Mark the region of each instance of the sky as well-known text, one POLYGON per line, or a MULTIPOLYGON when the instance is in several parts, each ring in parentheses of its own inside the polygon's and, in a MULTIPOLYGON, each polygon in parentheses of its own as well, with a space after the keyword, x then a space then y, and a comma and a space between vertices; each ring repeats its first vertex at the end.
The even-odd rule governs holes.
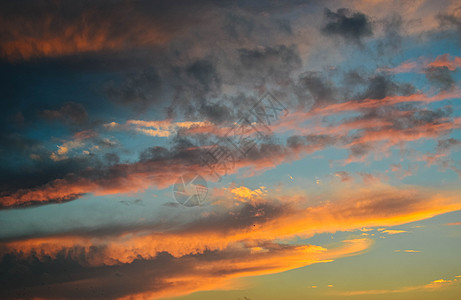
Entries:
POLYGON ((0 299, 131 299, 214 300, 459 299, 461 292, 461 4, 450 0, 251 1, 203 0, 23 1, 0 1, 0 299))

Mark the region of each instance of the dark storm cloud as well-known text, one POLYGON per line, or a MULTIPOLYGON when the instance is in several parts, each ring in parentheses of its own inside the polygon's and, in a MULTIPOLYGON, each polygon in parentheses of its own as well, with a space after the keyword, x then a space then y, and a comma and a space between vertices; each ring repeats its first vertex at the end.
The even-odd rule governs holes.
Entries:
POLYGON ((365 143, 360 144, 354 145, 349 148, 350 154, 349 153, 349 158, 360 158, 364 156, 370 152, 373 148, 371 145, 372 144, 365 143))
POLYGON ((372 73, 359 69, 354 69, 345 71, 335 70, 332 72, 306 72, 301 74, 293 88, 298 98, 300 103, 313 103, 312 109, 317 109, 324 106, 347 101, 359 101, 367 99, 383 99, 389 96, 401 95, 406 96, 415 93, 416 89, 412 84, 398 81, 388 75, 372 73))
POLYGON ((374 126, 361 128, 352 127, 351 129, 359 129, 356 133, 347 136, 342 139, 338 139, 340 146, 346 147, 349 151, 349 159, 357 160, 365 157, 371 152, 387 150, 390 146, 394 146, 400 142, 402 146, 407 141, 411 141, 419 135, 431 137, 441 135, 451 130, 456 127, 451 117, 453 110, 450 106, 433 110, 422 109, 414 105, 404 105, 398 108, 396 107, 383 107, 376 109, 364 110, 360 116, 344 120, 342 124, 347 126, 358 122, 374 124, 374 126), (436 127, 441 125, 450 125, 447 129, 443 129, 439 132, 436 127), (373 138, 377 135, 385 135, 378 139, 373 138), (390 143, 386 146, 382 146, 388 143, 390 143))
POLYGON ((336 13, 328 9, 325 10, 325 16, 327 23, 322 29, 322 33, 329 36, 340 36, 347 42, 354 43, 358 45, 362 45, 362 39, 373 35, 372 24, 367 15, 345 8, 340 8, 336 13))
MULTIPOLYGON (((76 246, 68 251, 63 250, 54 258, 42 258, 34 254, 26 258, 20 254, 7 254, 0 263, 1 270, 0 277, 1 296, 7 298, 11 297, 29 299, 40 297, 46 298, 87 299, 113 299, 125 296, 129 298, 139 296, 145 298, 157 298, 167 295, 171 296, 189 293, 202 288, 219 287, 224 279, 229 279, 241 274, 268 272, 275 270, 283 266, 289 270, 282 260, 288 256, 293 260, 293 255, 297 258, 301 256, 305 259, 310 255, 306 245, 302 250, 296 245, 281 244, 270 241, 259 241, 252 245, 264 247, 265 253, 259 254, 251 253, 249 249, 251 245, 247 245, 226 248, 220 251, 205 251, 201 253, 174 257, 166 252, 159 253, 152 259, 137 258, 131 263, 127 263, 110 266, 88 266, 83 262, 87 259, 102 258, 105 254, 103 248, 93 247, 88 253, 81 247, 76 246)), ((310 263, 300 261, 296 266, 310 264, 310 263)))
POLYGON ((301 136, 292 136, 287 139, 287 146, 292 149, 296 152, 302 152, 306 151, 308 153, 313 152, 324 149, 330 146, 338 145, 345 140, 334 136, 324 134, 320 135, 311 134, 313 135, 301 136))
POLYGON ((455 83, 455 81, 452 77, 452 71, 451 71, 446 67, 430 67, 425 69, 425 75, 429 82, 442 90, 448 90, 454 87, 455 83))
POLYGON ((454 28, 456 32, 455 38, 456 37, 460 42, 461 40, 461 17, 453 14, 438 14, 437 17, 442 28, 443 29, 450 29, 454 28))
POLYGON ((104 155, 104 159, 107 164, 110 165, 115 165, 119 163, 120 163, 120 157, 115 153, 105 153, 104 155))
POLYGON ((415 89, 414 86, 408 83, 400 83, 396 81, 389 77, 382 75, 376 75, 368 78, 367 83, 368 87, 367 87, 365 92, 361 94, 358 98, 361 99, 382 99, 388 96, 399 95, 408 95, 414 93, 415 89))
POLYGON ((205 103, 199 107, 199 111, 200 115, 204 117, 207 120, 215 124, 220 124, 222 123, 231 121, 233 118, 233 112, 231 108, 222 103, 205 103))
POLYGON ((264 29, 268 30, 272 30, 289 35, 293 34, 291 25, 288 20, 274 18, 271 22, 271 27, 267 26, 267 22, 263 19, 257 18, 254 13, 242 12, 238 13, 232 12, 225 15, 223 19, 223 24, 222 28, 225 33, 229 36, 229 38, 235 41, 253 37, 264 29))
POLYGON ((220 95, 221 83, 221 79, 214 63, 207 59, 199 59, 191 61, 181 65, 176 64, 167 59, 163 62, 159 63, 159 67, 149 67, 135 73, 130 73, 125 75, 125 81, 121 85, 117 83, 112 83, 106 90, 107 96, 115 103, 129 107, 141 112, 148 108, 155 108, 160 112, 166 112, 168 117, 174 117, 177 113, 189 119, 198 118, 197 114, 201 114, 201 116, 207 118, 209 113, 211 119, 219 119, 219 113, 206 101, 211 97, 216 97, 220 95))
POLYGON ((240 64, 241 62, 242 72, 246 72, 248 77, 252 77, 256 80, 271 80, 276 83, 282 83, 288 79, 292 71, 299 69, 302 65, 302 61, 295 45, 288 46, 282 45, 271 47, 266 47, 258 49, 238 49, 240 64))
POLYGON ((41 112, 41 115, 45 118, 51 120, 59 120, 65 122, 72 123, 80 125, 84 123, 88 120, 88 114, 85 108, 82 104, 73 102, 69 102, 63 104, 59 109, 55 110, 48 109, 41 112))
POLYGON ((295 46, 277 45, 257 48, 228 50, 238 55, 238 63, 228 66, 220 64, 217 57, 211 56, 200 59, 185 59, 179 63, 173 58, 167 58, 163 61, 158 63, 155 68, 146 69, 138 73, 127 74, 125 83, 121 84, 113 83, 107 90, 107 96, 115 102, 142 110, 148 107, 155 107, 160 111, 164 110, 168 118, 183 117, 189 120, 207 120, 217 124, 235 121, 235 116, 239 110, 247 110, 256 99, 248 99, 247 95, 240 93, 236 96, 222 94, 222 87, 224 83, 251 89, 273 83, 280 85, 285 85, 289 83, 292 72, 300 68, 303 63, 295 46))
POLYGON ((378 41, 377 46, 378 54, 382 57, 386 57, 391 56, 399 52, 400 52, 403 38, 401 33, 403 22, 401 15, 395 14, 384 21, 384 37, 378 41))
POLYGON ((415 92, 415 88, 412 84, 399 82, 387 75, 375 74, 371 74, 358 69, 354 70, 348 70, 344 72, 336 71, 331 77, 326 75, 325 72, 307 72, 303 73, 298 77, 297 82, 294 87, 294 91, 298 98, 300 103, 313 103, 313 109, 332 104, 352 100, 352 101, 368 99, 384 99, 385 97, 399 95, 409 95, 415 92))
POLYGON ((84 256, 91 256, 104 255, 103 249, 93 248, 90 253, 86 254, 83 248, 75 247, 72 251, 78 256, 80 252, 80 260, 71 257, 63 251, 54 259, 40 260, 34 256, 26 258, 13 254, 5 256, 0 264, 3 270, 0 274, 1 296, 28 299, 39 297, 50 298, 83 299, 112 299, 150 290, 159 293, 172 287, 165 281, 170 277, 191 272, 196 259, 177 259, 166 253, 160 253, 154 260, 138 260, 130 264, 125 264, 118 266, 85 267, 78 261, 88 259, 84 256), (55 286, 50 290, 49 285, 55 286))
POLYGON ((452 107, 445 107, 434 110, 418 109, 408 114, 403 117, 394 116, 391 112, 388 117, 388 120, 392 121, 395 129, 401 130, 408 129, 429 124, 435 125, 441 122, 445 119, 450 117, 453 111, 452 107))
POLYGON ((461 146, 461 140, 458 140, 453 138, 449 138, 447 139, 439 140, 437 144, 437 151, 438 153, 442 153, 450 150, 454 148, 457 148, 461 146))
POLYGON ((298 78, 294 86, 294 92, 299 100, 300 104, 309 104, 313 103, 312 110, 329 105, 346 101, 354 101, 368 99, 384 99, 385 97, 399 95, 409 95, 415 92, 414 86, 408 83, 400 82, 389 76, 378 74, 371 74, 359 69, 355 69, 342 72, 338 71, 332 72, 332 77, 324 72, 306 72, 301 74, 298 78))
POLYGON ((42 176, 37 176, 36 172, 30 172, 31 167, 21 165, 22 162, 29 159, 28 155, 33 151, 42 151, 39 141, 29 138, 17 133, 10 133, 4 132, 0 134, 0 195, 22 187, 29 187, 35 185, 35 183, 45 183, 49 178, 49 172, 45 169, 42 176))
POLYGON ((351 70, 346 72, 342 75, 343 79, 344 85, 348 86, 352 86, 354 87, 358 85, 363 85, 368 82, 366 74, 357 70, 351 70))
POLYGON ((151 68, 147 68, 138 73, 128 75, 126 81, 121 85, 112 84, 106 90, 108 97, 116 103, 130 106, 137 110, 143 110, 152 104, 159 104, 161 101, 161 79, 156 69, 152 67, 151 68))
MULTIPOLYGON (((201 152, 197 150, 189 150, 176 145, 176 149, 170 149, 167 156, 157 147, 144 151, 137 162, 130 164, 114 164, 114 160, 88 159, 67 159, 52 165, 49 169, 48 177, 38 175, 41 169, 46 170, 43 165, 31 170, 31 181, 29 185, 19 182, 19 173, 17 178, 19 187, 15 187, 7 184, 2 192, 0 203, 2 207, 14 206, 23 207, 25 206, 59 202, 63 200, 75 199, 84 194, 91 192, 94 187, 109 191, 116 191, 123 194, 123 191, 144 189, 152 185, 169 185, 176 180, 178 174, 197 167, 198 159, 201 152), (143 174, 139 179, 140 174, 143 174)), ((23 172, 25 179, 28 173, 23 172)), ((7 182, 14 182, 10 178, 7 182)), ((14 174, 10 170, 8 174, 14 174)))
POLYGON ((240 39, 242 36, 246 37, 252 34, 256 26, 253 20, 245 16, 240 15, 236 14, 230 14, 226 16, 224 23, 223 29, 230 37, 236 40, 240 39))
POLYGON ((337 102, 336 88, 333 83, 320 72, 307 72, 300 75, 295 89, 299 99, 300 103, 304 103, 309 102, 313 99, 315 104, 314 106, 322 106, 337 102), (308 91, 308 95, 304 94, 308 91))
MULTIPOLYGON (((97 159, 91 156, 86 156, 70 158, 55 162, 48 159, 51 153, 43 152, 37 152, 40 158, 34 160, 24 161, 28 160, 27 156, 20 158, 16 164, 11 164, 5 161, 0 168, 0 195, 4 196, 19 190, 35 188, 57 179, 65 177, 68 173, 78 173, 86 168, 94 166, 98 164, 97 159)), ((8 157, 12 157, 10 154, 8 157)))
POLYGON ((182 70, 178 70, 176 74, 180 79, 177 83, 176 89, 178 93, 176 100, 180 97, 184 97, 184 102, 189 101, 188 97, 193 97, 191 98, 198 102, 202 102, 210 96, 219 96, 221 89, 221 78, 216 66, 212 61, 205 59, 199 59, 189 64, 182 70))
MULTIPOLYGON (((164 229, 170 234, 187 235, 220 233, 221 236, 231 235, 236 232, 244 231, 250 229, 255 226, 262 226, 272 220, 277 219, 288 214, 293 213, 294 209, 290 204, 278 202, 276 199, 260 199, 262 202, 254 203, 243 203, 236 207, 222 209, 218 207, 214 208, 212 213, 205 217, 201 217, 180 225, 177 221, 173 221, 162 224, 153 224, 161 230, 164 229)), ((218 202, 223 199, 217 198, 212 201, 218 202)), ((184 220, 188 218, 184 216, 180 219, 184 220)), ((149 229, 147 227, 143 229, 149 229)))

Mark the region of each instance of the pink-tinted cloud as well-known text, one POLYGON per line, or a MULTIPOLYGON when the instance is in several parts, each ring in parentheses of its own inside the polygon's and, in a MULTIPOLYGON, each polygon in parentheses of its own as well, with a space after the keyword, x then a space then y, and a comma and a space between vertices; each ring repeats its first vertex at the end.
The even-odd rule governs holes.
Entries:
POLYGON ((425 69, 430 68, 442 68, 446 67, 449 71, 455 71, 456 69, 461 67, 461 57, 451 56, 447 53, 436 57, 436 59, 431 61, 429 58, 421 57, 415 60, 406 61, 399 65, 395 67, 391 68, 384 68, 380 69, 380 70, 396 74, 401 73, 410 73, 408 72, 424 73, 425 69))

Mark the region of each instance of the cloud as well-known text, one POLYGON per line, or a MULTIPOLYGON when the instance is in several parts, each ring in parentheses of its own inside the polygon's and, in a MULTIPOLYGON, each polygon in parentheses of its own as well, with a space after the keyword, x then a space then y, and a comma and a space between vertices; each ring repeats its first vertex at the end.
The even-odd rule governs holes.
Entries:
POLYGON ((459 280, 455 279, 451 280, 439 279, 424 285, 403 287, 395 289, 371 290, 355 291, 343 292, 339 292, 338 295, 345 296, 369 295, 379 295, 400 293, 404 293, 414 291, 425 291, 423 292, 437 291, 439 290, 455 284, 459 284, 459 280))
MULTIPOLYGON (((151 298, 184 294, 199 290, 229 288, 234 285, 227 280, 243 276, 269 274, 359 253, 369 247, 371 241, 363 239, 345 241, 343 247, 329 249, 312 245, 294 245, 275 243, 271 239, 281 240, 295 236, 309 237, 316 233, 341 231, 376 226, 391 226, 422 219, 461 208, 454 200, 456 193, 450 198, 440 198, 440 193, 433 197, 427 190, 416 196, 415 191, 375 186, 374 190, 352 187, 347 191, 338 191, 337 196, 355 191, 353 195, 330 202, 304 209, 305 202, 297 200, 288 205, 275 202, 262 202, 238 206, 231 210, 217 211, 185 224, 165 227, 177 229, 160 232, 150 231, 146 228, 126 234, 117 235, 112 229, 108 235, 86 237, 76 234, 14 240, 1 243, 2 263, 5 267, 20 264, 33 271, 22 271, 7 275, 10 281, 19 276, 29 278, 26 285, 22 284, 21 288, 32 296, 47 295, 46 289, 39 288, 41 282, 56 283, 54 292, 65 297, 78 286, 80 291, 76 295, 82 297, 93 291, 83 287, 78 282, 91 282, 98 285, 97 292, 110 294, 120 277, 108 274, 119 273, 122 278, 130 278, 130 274, 139 280, 140 284, 123 285, 129 289, 113 291, 119 295, 127 295, 148 293, 151 298), (58 273, 65 269, 69 275, 69 268, 76 271, 70 273, 76 275, 57 282, 55 278, 64 278, 58 273), (153 286, 141 284, 147 281, 157 283, 153 286), (207 278, 214 278, 212 286, 207 278), (101 281, 103 277, 111 279, 101 281)), ((12 283, 5 292, 16 292, 16 285, 12 283)), ((184 218, 174 218, 179 221, 184 218)))
POLYGON ((69 102, 64 104, 57 110, 42 110, 41 115, 45 118, 51 120, 58 120, 72 124, 76 124, 80 125, 85 123, 88 118, 88 114, 83 105, 79 103, 69 102))
POLYGON ((394 235, 402 233, 406 233, 409 231, 401 230, 384 230, 381 232, 386 233, 390 235, 394 235))
POLYGON ((257 189, 252 190, 244 186, 239 186, 241 187, 232 188, 230 191, 234 196, 236 199, 247 200, 252 200, 256 198, 264 196, 267 192, 265 191, 265 187, 261 187, 257 189))
POLYGON ((361 101, 348 101, 329 105, 325 107, 313 109, 309 114, 317 114, 328 115, 341 113, 363 109, 375 108, 389 106, 401 103, 410 102, 416 102, 429 103, 443 101, 448 99, 461 97, 461 93, 458 89, 453 91, 445 92, 441 92, 434 95, 429 95, 421 93, 416 93, 408 95, 385 96, 384 98, 378 99, 368 98, 361 101))
POLYGON ((322 33, 329 36, 340 36, 347 42, 354 43, 358 45, 362 45, 362 39, 373 35, 372 23, 365 14, 345 8, 341 8, 335 13, 328 9, 325 10, 325 15, 327 23, 322 29, 322 33))
POLYGON ((456 57, 458 56, 451 57, 448 53, 439 56, 433 61, 428 63, 426 67, 433 68, 441 68, 445 67, 450 71, 455 71, 456 69, 461 67, 461 57, 456 57))
POLYGON ((353 177, 348 173, 344 171, 338 171, 340 172, 336 172, 333 174, 337 177, 339 177, 342 182, 348 182, 353 180, 353 177))
MULTIPOLYGON (((370 153, 376 153, 392 147, 421 139, 434 139, 444 136, 454 129, 460 128, 461 122, 460 118, 448 118, 451 112, 448 108, 433 111, 412 109, 402 110, 392 106, 402 103, 430 103, 460 97, 458 89, 431 95, 419 93, 402 96, 392 95, 379 99, 353 100, 341 103, 335 103, 320 107, 315 107, 309 112, 300 111, 291 113, 272 126, 275 132, 294 131, 296 134, 288 138, 285 145, 264 140, 245 157, 236 161, 235 169, 228 172, 235 172, 252 165, 255 171, 262 171, 330 146, 349 149, 350 153, 344 164, 356 161, 364 161, 370 153), (350 119, 344 119, 340 124, 332 123, 327 126, 306 126, 302 123, 319 117, 345 113, 358 110, 363 115, 350 119)), ((176 131, 174 141, 179 148, 170 150, 171 154, 150 158, 144 157, 142 161, 122 164, 113 164, 107 167, 90 169, 56 178, 42 185, 29 189, 16 190, 1 197, 3 206, 17 206, 60 201, 60 199, 74 199, 84 194, 90 193, 101 195, 142 191, 149 187, 165 187, 174 183, 178 173, 190 171, 206 173, 210 171, 199 162, 200 155, 209 145, 210 133, 219 137, 226 132, 226 127, 222 127, 203 121, 174 122, 169 119, 159 121, 130 120, 122 125, 115 122, 107 123, 102 127, 107 129, 132 130, 155 136, 170 136, 176 131), (206 136, 198 145, 190 142, 187 138, 196 134, 206 136)), ((83 140, 77 137, 64 143, 58 151, 48 154, 55 162, 67 159, 68 152, 81 144, 71 144, 83 140)), ((109 145, 102 140, 100 145, 109 145)))
MULTIPOLYGON (((0 54, 2 58, 12 61, 27 60, 43 57, 53 57, 100 51, 116 51, 129 50, 137 47, 162 45, 166 43, 185 29, 185 25, 195 17, 184 15, 172 6, 160 2, 156 5, 146 2, 129 3, 120 1, 117 5, 112 5, 106 1, 99 1, 91 3, 85 3, 42 1, 22 1, 11 3, 3 3, 0 16, 0 21, 3 37, 0 46, 0 54)), ((198 10, 201 5, 194 5, 198 10)), ((183 5, 190 5, 184 2, 183 5)))
POLYGON ((282 84, 289 79, 291 72, 298 69, 302 66, 302 61, 300 57, 296 46, 292 45, 288 47, 284 45, 280 45, 273 47, 267 47, 252 49, 239 49, 238 52, 241 65, 240 71, 237 71, 237 76, 243 76, 253 81, 258 85, 264 84, 264 81, 274 82, 282 84))
MULTIPOLYGON (((451 111, 412 111, 386 110, 350 120, 346 120, 340 125, 333 124, 327 127, 299 127, 299 120, 306 121, 306 116, 348 112, 351 106, 356 109, 362 107, 371 108, 409 101, 439 101, 455 96, 451 93, 433 96, 391 96, 381 100, 379 104, 373 99, 360 102, 348 102, 349 106, 334 104, 305 113, 292 113, 273 127, 275 131, 295 129, 306 135, 293 135, 286 140, 286 145, 263 142, 252 150, 246 157, 236 161, 235 169, 229 171, 234 173, 251 165, 257 171, 268 169, 330 146, 350 149, 350 154, 345 163, 364 160, 372 151, 387 149, 393 146, 421 139, 431 139, 438 138, 461 126, 460 118, 450 120, 447 116, 451 111), (350 130, 361 130, 349 136, 350 130), (314 131, 319 134, 309 134, 314 131)), ((208 174, 209 169, 199 163, 199 156, 208 148, 195 145, 183 137, 177 136, 176 140, 180 148, 171 149, 169 155, 157 147, 153 157, 144 155, 143 159, 135 163, 114 165, 100 169, 89 169, 82 173, 72 174, 49 182, 45 185, 28 190, 20 190, 1 198, 4 206, 21 205, 65 199, 88 193, 100 195, 141 191, 152 186, 165 187, 174 183, 178 173, 190 171, 208 174), (160 153, 165 153, 165 155, 156 156, 160 153)), ((224 131, 214 131, 214 127, 201 122, 184 122, 131 120, 124 126, 113 123, 106 124, 105 128, 120 128, 126 126, 147 130, 145 133, 158 135, 164 131, 164 136, 170 135, 174 129, 183 134, 190 134, 212 132, 220 134, 224 131)), ((72 145, 63 144, 61 151, 67 152, 72 145)), ((57 158, 63 158, 65 154, 54 153, 57 158)))
POLYGON ((454 36, 459 39, 459 34, 461 31, 461 17, 459 13, 459 7, 457 7, 457 8, 449 12, 445 13, 441 13, 437 15, 437 18, 439 22, 440 27, 443 29, 455 29, 456 33, 458 33, 454 36))
POLYGON ((384 19, 384 37, 378 41, 377 46, 378 54, 381 56, 386 56, 401 52, 402 48, 403 36, 402 32, 404 27, 404 22, 402 17, 397 13, 393 13, 391 17, 384 19))
POLYGON ((169 137, 181 132, 181 134, 189 134, 212 133, 219 135, 220 129, 209 122, 193 122, 189 121, 181 122, 175 122, 170 119, 165 120, 154 121, 134 120, 127 120, 124 125, 113 122, 103 124, 103 127, 108 130, 116 130, 131 131, 144 134, 149 136, 160 137, 169 137))
MULTIPOLYGON (((152 258, 159 252, 166 251, 175 256, 179 256, 204 251, 208 249, 221 249, 232 243, 249 239, 254 240, 278 238, 289 238, 294 235, 308 237, 319 233, 354 230, 366 227, 393 226, 424 219, 461 208, 454 191, 442 194, 438 191, 427 190, 417 191, 411 188, 397 188, 375 183, 366 188, 348 184, 331 194, 321 196, 328 198, 331 202, 310 206, 308 201, 302 196, 274 195, 270 198, 259 193, 250 197, 257 197, 259 201, 235 202, 233 206, 228 205, 226 199, 232 199, 236 191, 225 194, 213 200, 212 214, 198 215, 195 221, 188 218, 177 217, 165 227, 157 228, 154 222, 150 228, 143 226, 133 232, 129 239, 124 233, 117 237, 116 229, 112 226, 111 235, 91 238, 78 236, 79 229, 75 233, 69 232, 69 236, 31 239, 23 241, 15 241, 10 243, 12 249, 18 248, 26 254, 36 247, 42 247, 44 255, 51 255, 79 243, 89 251, 92 245, 107 249, 111 254, 104 256, 108 261, 117 261, 130 262, 137 257, 152 258), (166 232, 162 233, 161 228, 171 228, 166 232)), ((387 230, 382 232, 390 234, 403 232, 398 230, 387 230)), ((245 190, 240 187, 239 192, 245 190)), ((97 232, 93 227, 92 232, 97 232)))
POLYGON ((452 78, 451 73, 447 67, 430 67, 425 70, 426 76, 429 82, 443 90, 447 90, 453 88, 455 84, 455 80, 452 78))
POLYGON ((305 105, 309 103, 309 98, 302 95, 304 91, 308 91, 313 99, 314 101, 314 107, 324 106, 329 104, 338 102, 337 95, 338 91, 331 81, 323 77, 321 73, 317 72, 305 72, 300 75, 298 79, 298 83, 295 88, 301 103, 305 105))
MULTIPOLYGON (((269 89, 287 104, 291 113, 270 128, 274 135, 265 136, 246 157, 236 156, 235 167, 228 170, 239 178, 254 175, 328 148, 334 148, 340 163, 365 162, 373 156, 375 161, 429 139, 438 146, 421 161, 448 166, 459 142, 448 135, 461 126, 460 117, 441 102, 461 97, 452 73, 459 67, 458 58, 447 54, 434 59, 416 58, 392 69, 373 70, 373 65, 392 60, 409 41, 427 42, 415 34, 426 30, 413 25, 416 17, 423 20, 420 27, 432 26, 433 11, 453 13, 427 1, 399 5, 398 13, 386 0, 369 3, 355 2, 351 9, 326 10, 324 16, 318 2, 253 2, 179 1, 173 5, 168 1, 100 1, 75 3, 58 1, 22 1, 0 4, 0 49, 5 89, 0 135, 2 151, 0 204, 4 208, 20 208, 32 205, 64 202, 90 196, 115 195, 137 200, 113 202, 126 209, 147 208, 147 201, 139 202, 137 193, 153 188, 163 189, 174 183, 180 173, 193 172, 209 175, 209 171, 200 161, 200 156, 244 114, 262 91, 269 89), (419 82, 405 83, 396 73, 410 71, 425 74, 431 86, 418 91, 419 82), (349 61, 349 48, 334 47, 336 38, 361 48, 360 61, 349 61), (139 145, 158 141, 162 144, 143 149, 139 145), (379 58, 370 63, 376 46, 379 58), (359 63, 367 69, 350 69, 359 63)), ((332 170, 327 180, 316 178, 315 190, 327 190, 321 195, 296 193, 296 188, 285 193, 260 186, 233 185, 212 195, 210 206, 193 208, 194 213, 185 213, 181 207, 162 206, 158 217, 127 225, 114 218, 107 224, 64 220, 52 229, 32 218, 25 226, 6 230, 0 240, 2 291, 6 296, 80 298, 142 298, 171 297, 203 290, 238 287, 235 278, 274 273, 361 253, 370 247, 371 239, 348 240, 335 246, 295 244, 294 239, 377 226, 394 226, 459 209, 459 190, 439 190, 416 186, 387 186, 385 172, 351 172, 348 168, 343 171, 332 170)), ((400 179, 418 169, 411 164, 392 166, 400 179)), ((439 18, 456 27, 456 18, 439 18)), ((422 35, 430 39, 441 34, 435 31, 422 35)), ((13 209, 1 213, 28 213, 13 209)), ((304 179, 300 178, 289 182, 290 187, 304 179)), ((383 230, 392 235, 396 230, 383 230)))
POLYGON ((167 118, 184 118, 188 120, 196 119, 207 120, 213 122, 222 122, 224 118, 228 117, 230 108, 223 106, 218 103, 209 101, 210 97, 215 99, 221 96, 222 79, 218 68, 217 59, 213 57, 191 58, 179 62, 165 54, 165 58, 152 66, 140 68, 135 72, 127 72, 123 77, 122 82, 110 82, 105 88, 106 95, 112 102, 132 109, 138 113, 145 111, 149 107, 159 108, 165 113, 167 118))
POLYGON ((2 292, 13 295, 20 289, 25 297, 33 296, 37 297, 94 298, 115 298, 120 299, 169 297, 187 294, 197 291, 215 289, 230 289, 238 287, 232 279, 239 277, 269 274, 318 263, 325 262, 344 256, 357 254, 369 246, 369 241, 363 239, 344 241, 343 245, 336 248, 328 249, 312 245, 286 245, 266 242, 261 245, 268 251, 252 252, 250 245, 237 245, 226 248, 219 252, 213 251, 175 258, 163 252, 156 258, 148 260, 137 260, 132 263, 108 267, 87 267, 76 264, 69 256, 61 256, 52 260, 39 261, 27 260, 15 255, 8 261, 2 261, 2 266, 9 268, 22 263, 23 268, 19 270, 12 270, 9 278, 2 278, 9 284, 9 288, 2 292), (44 289, 40 283, 54 284, 53 290, 44 289), (18 286, 14 281, 18 275, 24 280, 22 286, 18 286))
POLYGON ((420 156, 417 160, 426 162, 428 166, 434 165, 438 165, 442 169, 447 170, 445 169, 450 169, 460 174, 460 170, 456 167, 456 163, 450 156, 451 153, 459 150, 461 145, 461 141, 451 138, 444 139, 440 139, 437 141, 437 145, 434 153, 427 153, 420 156))
MULTIPOLYGON (((358 254, 369 248, 371 241, 366 239, 344 241, 343 246, 332 248, 310 245, 283 244, 283 240, 289 240, 295 236, 306 238, 319 233, 356 230, 364 227, 391 226, 412 222, 459 209, 458 191, 440 191, 392 187, 376 183, 366 187, 346 185, 329 195, 323 195, 331 201, 314 204, 303 197, 275 193, 269 197, 260 193, 250 197, 261 197, 260 201, 231 206, 221 206, 221 198, 230 197, 236 192, 231 190, 214 200, 216 204, 209 213, 196 215, 193 219, 176 216, 165 226, 155 225, 118 229, 112 225, 109 230, 93 228, 89 232, 78 229, 42 237, 11 237, 0 244, 1 264, 9 271, 12 265, 24 265, 25 269, 6 275, 10 283, 6 292, 16 293, 15 275, 27 278, 20 287, 33 296, 46 295, 48 290, 39 287, 43 280, 48 284, 57 284, 53 292, 65 297, 77 287, 80 291, 76 295, 84 296, 93 291, 86 288, 79 282, 90 282, 98 286, 99 293, 116 293, 120 296, 147 293, 150 298, 180 295, 195 291, 233 287, 232 278, 275 273, 316 263, 330 261, 341 257, 358 254), (129 278, 131 273, 139 280, 139 284, 122 285, 128 289, 111 291, 120 278, 113 273, 123 274, 129 278), (70 277, 62 277, 61 270, 74 275, 70 277), (146 281, 156 284, 144 285, 146 281), (108 282, 100 278, 109 278, 108 282)), ((238 191, 247 191, 239 186, 238 191)))
POLYGON ((413 72, 426 74, 427 81, 442 90, 448 90, 455 87, 455 81, 452 76, 452 74, 457 68, 461 67, 461 57, 456 56, 452 57, 448 54, 438 55, 435 60, 431 60, 425 57, 420 57, 415 60, 408 60, 393 68, 382 68, 378 70, 394 74, 403 73, 408 73, 413 72))
POLYGON ((146 109, 150 104, 157 104, 161 103, 162 79, 156 68, 150 67, 136 73, 128 75, 126 80, 122 85, 116 84, 110 85, 106 88, 106 92, 109 98, 115 103, 132 107, 138 110, 146 109))
POLYGON ((454 222, 450 223, 448 223, 445 225, 452 226, 461 225, 461 222, 454 222))
MULTIPOLYGON (((68 159, 67 155, 70 151, 75 149, 85 147, 85 140, 97 137, 97 133, 92 130, 83 130, 85 131, 80 131, 74 134, 73 139, 65 142, 61 145, 57 145, 58 150, 50 154, 50 159, 56 162, 63 160, 68 159)), ((101 140, 106 143, 111 141, 108 140, 101 140)))

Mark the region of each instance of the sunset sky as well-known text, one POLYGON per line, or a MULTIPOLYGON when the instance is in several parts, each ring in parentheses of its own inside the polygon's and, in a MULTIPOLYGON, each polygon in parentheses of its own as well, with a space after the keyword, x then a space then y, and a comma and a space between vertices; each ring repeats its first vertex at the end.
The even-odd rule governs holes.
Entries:
POLYGON ((461 3, 453 0, 249 1, 126 0, 100 1, 17 1, 0 1, 0 163, 0 299, 143 299, 212 300, 461 299, 461 3))

